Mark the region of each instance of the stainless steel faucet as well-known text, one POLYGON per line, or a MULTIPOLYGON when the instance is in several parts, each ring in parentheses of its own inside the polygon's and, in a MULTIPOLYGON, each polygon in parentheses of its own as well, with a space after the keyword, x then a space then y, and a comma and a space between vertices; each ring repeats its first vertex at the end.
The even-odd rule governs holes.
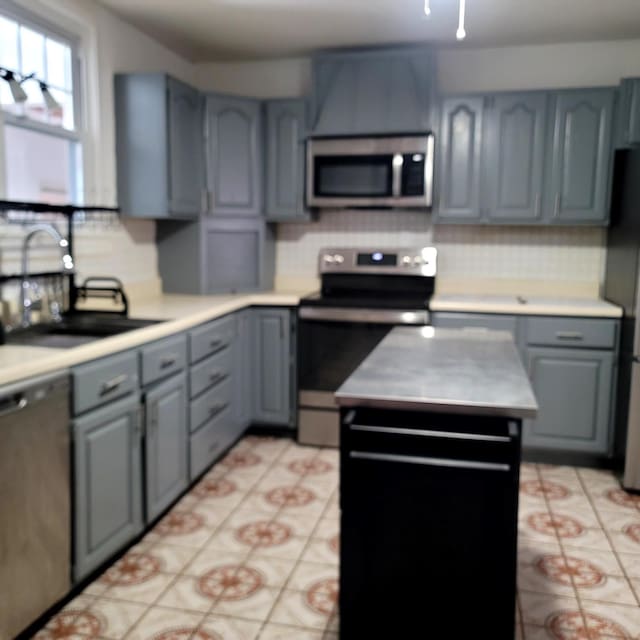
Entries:
POLYGON ((47 233, 50 237, 56 241, 61 253, 62 269, 61 273, 66 274, 72 272, 74 267, 73 259, 69 252, 69 242, 63 237, 55 226, 51 224, 38 224, 30 228, 24 239, 22 247, 22 272, 21 295, 22 325, 24 328, 30 326, 31 320, 31 312, 33 308, 33 301, 27 292, 33 287, 29 279, 29 249, 31 241, 38 233, 42 232, 47 233))

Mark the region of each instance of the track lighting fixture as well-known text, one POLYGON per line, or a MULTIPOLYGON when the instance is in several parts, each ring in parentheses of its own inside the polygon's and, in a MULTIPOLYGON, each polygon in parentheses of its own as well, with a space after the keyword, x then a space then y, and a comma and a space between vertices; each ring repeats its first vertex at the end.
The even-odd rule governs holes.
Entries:
POLYGON ((27 95, 22 87, 20 82, 17 80, 15 72, 11 71, 11 70, 0 67, 0 75, 9 85, 13 99, 17 103, 24 103, 27 99, 27 95))
MULTIPOLYGON (((459 0, 458 23, 458 27, 456 33, 456 37, 458 40, 462 40, 466 37, 465 22, 466 4, 466 0, 459 0)), ((430 0, 424 0, 424 6, 423 8, 425 16, 429 17, 431 14, 430 0)))
POLYGON ((14 102, 19 104, 27 101, 28 97, 21 84, 29 80, 35 80, 38 84, 45 104, 48 111, 60 110, 61 106, 57 101, 52 94, 48 86, 45 82, 38 79, 35 74, 21 75, 10 69, 0 67, 0 78, 6 81, 9 85, 14 102))

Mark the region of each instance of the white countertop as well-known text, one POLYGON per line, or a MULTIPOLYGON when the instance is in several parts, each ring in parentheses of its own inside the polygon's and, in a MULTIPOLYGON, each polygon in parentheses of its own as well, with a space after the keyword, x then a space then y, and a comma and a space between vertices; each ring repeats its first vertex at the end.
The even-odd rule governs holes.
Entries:
MULTIPOLYGON (((263 293, 210 296, 162 295, 132 302, 129 315, 133 318, 166 320, 160 323, 65 350, 59 349, 12 345, 0 346, 0 385, 6 384, 63 369, 132 348, 179 332, 249 306, 297 306, 301 298, 313 292, 309 290, 284 290, 263 293)), ((622 309, 603 300, 579 298, 552 298, 530 297, 525 304, 519 303, 517 297, 504 295, 498 296, 436 294, 431 301, 431 310, 436 311, 598 317, 618 318, 622 316, 622 309)))
POLYGON ((517 295, 485 295, 437 294, 431 300, 430 305, 431 311, 465 312, 503 314, 591 317, 620 318, 623 314, 623 309, 602 299, 578 298, 561 298, 530 296, 524 296, 520 298, 525 302, 520 302, 517 295))
POLYGON ((297 306, 301 298, 311 291, 279 291, 267 293, 207 296, 164 295, 132 303, 129 315, 134 318, 165 320, 161 323, 103 339, 69 349, 60 349, 13 345, 0 345, 0 385, 7 384, 67 368, 121 351, 137 347, 141 345, 179 332, 249 306, 297 306))

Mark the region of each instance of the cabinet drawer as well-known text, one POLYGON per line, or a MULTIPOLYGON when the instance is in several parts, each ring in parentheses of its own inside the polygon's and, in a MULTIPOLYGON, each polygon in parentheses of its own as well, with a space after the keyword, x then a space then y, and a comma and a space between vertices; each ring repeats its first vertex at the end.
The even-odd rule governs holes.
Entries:
POLYGON ((190 374, 190 397, 193 398, 203 392, 208 388, 217 384, 231 375, 232 366, 233 350, 231 347, 227 347, 202 362, 192 367, 190 374))
POLYGON ((228 407, 190 436, 190 480, 194 479, 204 471, 230 445, 234 438, 231 409, 228 407))
POLYGON ((221 350, 232 343, 235 333, 235 316, 231 315, 207 324, 189 332, 189 352, 190 362, 193 363, 221 350))
POLYGON ((527 319, 527 330, 526 334, 527 344, 532 345, 572 347, 582 348, 586 347, 606 349, 615 347, 616 342, 617 322, 613 320, 599 319, 548 317, 534 317, 527 319))
POLYGON ((132 351, 102 359, 73 368, 72 372, 73 384, 73 410, 75 416, 118 398, 122 397, 138 388, 138 366, 137 353, 132 351))
POLYGON ((517 317, 510 315, 488 314, 466 313, 442 312, 437 312, 433 314, 433 326, 445 328, 480 329, 484 329, 511 332, 515 337, 517 329, 517 317))
POLYGON ((186 362, 187 352, 185 335, 174 336, 154 343, 142 349, 140 356, 141 362, 141 376, 143 385, 147 385, 163 378, 167 377, 184 369, 186 362))
POLYGON ((231 380, 227 378, 208 391, 207 391, 191 402, 190 415, 190 430, 194 431, 201 425, 209 419, 214 417, 230 406, 232 393, 231 380))

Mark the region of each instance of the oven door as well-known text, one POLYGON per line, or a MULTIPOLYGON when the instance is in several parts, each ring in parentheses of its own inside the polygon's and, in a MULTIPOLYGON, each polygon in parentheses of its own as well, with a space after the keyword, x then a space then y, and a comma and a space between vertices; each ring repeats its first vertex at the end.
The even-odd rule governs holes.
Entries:
POLYGON ((299 441, 304 444, 323 446, 339 446, 339 413, 334 397, 334 393, 395 325, 423 325, 428 323, 428 311, 410 311, 354 309, 302 306, 299 310, 298 335, 298 419, 299 441))

